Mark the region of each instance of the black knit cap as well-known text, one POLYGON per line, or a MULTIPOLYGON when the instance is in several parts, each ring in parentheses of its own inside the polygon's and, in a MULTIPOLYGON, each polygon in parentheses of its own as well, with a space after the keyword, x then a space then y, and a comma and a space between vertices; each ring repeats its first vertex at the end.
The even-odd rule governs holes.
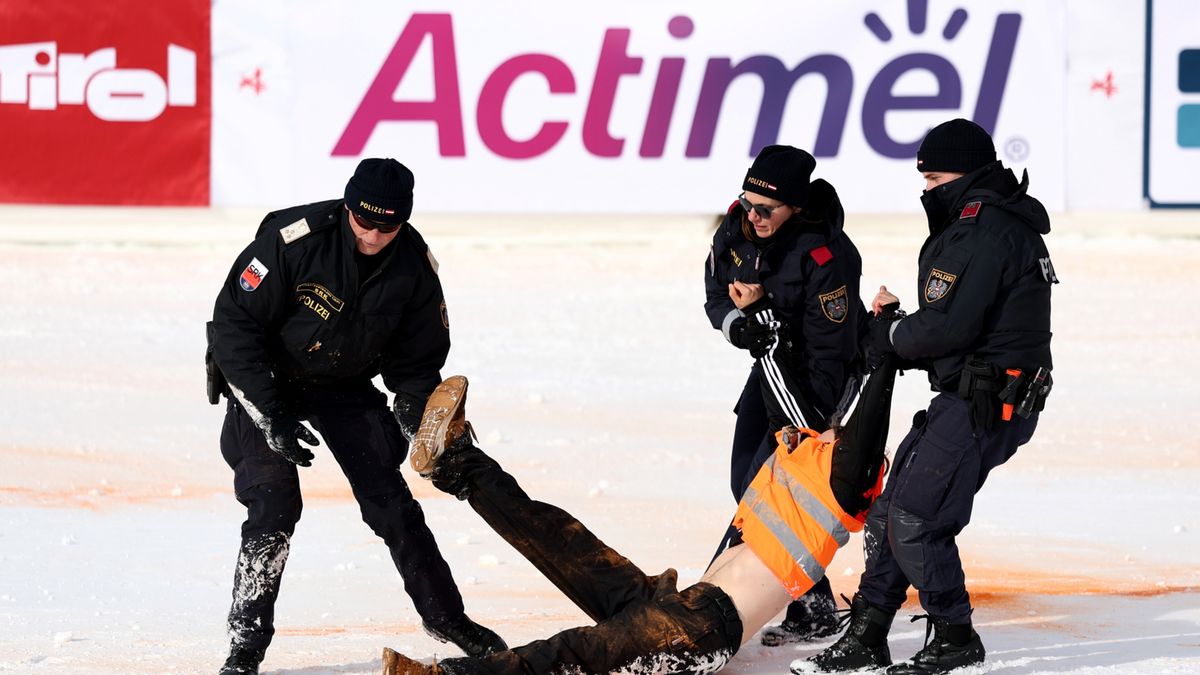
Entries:
POLYGON ((361 161, 345 189, 345 201, 348 208, 356 214, 370 220, 391 224, 402 224, 407 222, 412 212, 414 177, 410 170, 394 159, 369 158, 361 161))
POLYGON ((761 150, 748 170, 742 186, 743 190, 772 198, 792 206, 803 206, 808 198, 811 172, 815 169, 816 162, 812 155, 805 151, 791 146, 781 145, 769 145, 761 150))
POLYGON ((940 172, 969 173, 998 160, 991 135, 979 125, 966 119, 959 118, 942 123, 929 131, 922 142, 917 153, 917 169, 922 172, 940 172))

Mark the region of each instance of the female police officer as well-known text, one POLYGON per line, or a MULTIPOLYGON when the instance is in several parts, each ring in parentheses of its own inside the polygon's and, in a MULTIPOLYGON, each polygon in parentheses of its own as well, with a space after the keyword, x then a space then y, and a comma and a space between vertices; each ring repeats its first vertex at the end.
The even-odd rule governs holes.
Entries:
MULTIPOLYGON (((861 256, 843 229, 843 209, 834 187, 824 180, 809 181, 816 162, 808 152, 790 146, 774 145, 762 148, 745 176, 740 197, 733 203, 715 233, 706 269, 706 311, 712 324, 736 348, 749 350, 755 360, 735 410, 737 414, 731 460, 731 487, 735 501, 740 499, 748 484, 773 447, 773 433, 787 425, 818 430, 837 423, 843 397, 857 392, 856 359, 860 321, 865 313, 859 295, 861 256), (787 387, 785 381, 795 379, 796 387, 787 387)), ((836 629, 835 605, 828 581, 823 579, 803 598, 790 605, 784 623, 763 633, 763 644, 774 645, 831 635, 836 629)))

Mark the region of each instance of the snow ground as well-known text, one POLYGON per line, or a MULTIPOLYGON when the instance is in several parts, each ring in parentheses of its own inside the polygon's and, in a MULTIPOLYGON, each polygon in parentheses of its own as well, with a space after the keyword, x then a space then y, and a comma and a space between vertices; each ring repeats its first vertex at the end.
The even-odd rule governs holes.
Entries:
MULTIPOLYGON (((216 446, 222 411, 204 402, 203 325, 232 258, 251 236, 261 213, 213 210, 48 209, 0 207, 0 453, 0 671, 39 673, 215 672, 227 648, 223 631, 242 514, 216 446)), ((1062 282, 1055 290, 1055 391, 1036 438, 990 478, 961 543, 989 661, 975 673, 1200 673, 1200 417, 1200 386, 1189 361, 1200 336, 1200 314, 1186 310, 1185 295, 1200 262, 1200 220, 1192 213, 1060 217, 1048 241, 1062 282)), ((538 498, 560 504, 651 573, 674 565, 684 585, 698 578, 734 506, 725 486, 733 405, 749 362, 709 327, 701 309, 709 218, 534 217, 418 219, 441 264, 455 343, 445 374, 464 373, 472 379, 469 413, 485 446, 538 498)), ((276 638, 263 672, 298 674, 377 672, 385 644, 421 659, 457 653, 424 635, 383 546, 363 523, 332 458, 318 450, 314 466, 301 472, 306 500, 278 606, 276 638)), ((587 620, 463 505, 432 490, 404 468, 462 588, 469 613, 516 645, 587 620)), ((922 224, 912 217, 852 217, 848 226, 864 256, 864 296, 885 282, 911 305, 922 224)), ((779 673, 821 645, 768 649, 751 642, 730 664, 728 673, 779 673)), ((919 374, 900 379, 894 408, 892 444, 931 395, 919 374)), ((852 594, 862 564, 859 543, 851 542, 829 570, 836 591, 852 594)), ((908 624, 914 605, 899 615, 891 644, 894 658, 905 658, 921 646, 924 624, 908 624)))

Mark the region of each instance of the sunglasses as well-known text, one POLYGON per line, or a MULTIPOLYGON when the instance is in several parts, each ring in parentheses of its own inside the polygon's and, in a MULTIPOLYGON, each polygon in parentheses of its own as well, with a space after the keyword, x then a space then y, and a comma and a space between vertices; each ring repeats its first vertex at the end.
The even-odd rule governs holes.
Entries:
POLYGON ((782 204, 774 206, 769 206, 751 203, 743 194, 738 196, 738 201, 741 207, 748 213, 752 210, 762 219, 769 219, 773 216, 774 211, 787 205, 782 204))
POLYGON ((399 230, 403 224, 397 224, 385 223, 365 218, 351 211, 350 212, 351 217, 357 226, 365 230, 372 231, 377 230, 382 234, 392 234, 399 230))

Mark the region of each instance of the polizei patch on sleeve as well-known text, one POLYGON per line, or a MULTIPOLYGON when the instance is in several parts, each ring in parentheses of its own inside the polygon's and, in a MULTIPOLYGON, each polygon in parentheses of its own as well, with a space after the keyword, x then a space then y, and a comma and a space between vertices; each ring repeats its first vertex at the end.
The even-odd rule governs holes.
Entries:
POLYGON ((251 292, 255 291, 259 286, 270 270, 256 258, 254 257, 240 276, 239 281, 241 287, 244 291, 251 292))
POLYGON ((842 323, 845 319, 848 313, 848 302, 847 289, 845 285, 831 292, 819 295, 819 301, 824 315, 831 321, 835 323, 842 323))
POLYGON ((934 268, 931 271, 925 286, 925 298, 927 303, 934 303, 944 298, 951 290, 953 285, 957 279, 957 275, 951 274, 934 268))

